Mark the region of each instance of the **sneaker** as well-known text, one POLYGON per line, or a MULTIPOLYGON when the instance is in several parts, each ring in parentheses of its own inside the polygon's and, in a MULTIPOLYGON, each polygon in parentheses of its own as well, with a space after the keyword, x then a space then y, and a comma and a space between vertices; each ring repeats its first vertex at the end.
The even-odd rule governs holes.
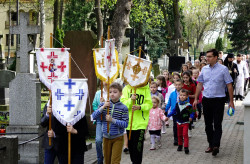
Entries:
POLYGON ((182 151, 183 146, 181 145, 179 145, 177 149, 177 151, 182 151))
POLYGON ((167 131, 162 131, 162 134, 165 134, 166 132, 167 131))
POLYGON ((151 145, 150 151, 151 150, 156 150, 155 145, 151 145))
POLYGON ((125 154, 129 154, 129 149, 128 148, 124 148, 123 151, 125 154))
POLYGON ((184 147, 185 153, 185 154, 189 154, 189 148, 188 147, 184 147))
POLYGON ((193 131, 189 130, 188 135, 189 139, 190 138, 192 137, 192 132, 193 131))

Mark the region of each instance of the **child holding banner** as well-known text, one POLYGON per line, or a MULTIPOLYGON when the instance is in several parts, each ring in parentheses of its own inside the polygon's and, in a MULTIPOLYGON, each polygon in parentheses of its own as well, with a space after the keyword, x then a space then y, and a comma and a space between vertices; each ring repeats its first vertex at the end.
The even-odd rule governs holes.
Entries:
POLYGON ((120 98, 122 94, 122 86, 118 83, 115 82, 110 85, 109 89, 110 97, 111 100, 106 101, 105 103, 101 103, 99 109, 95 111, 92 115, 93 119, 99 118, 102 113, 103 115, 103 124, 102 128, 103 136, 103 148, 104 158, 105 164, 116 163, 120 163, 123 145, 123 138, 124 128, 127 128, 128 124, 128 110, 126 106, 121 102, 120 103, 120 98), (107 107, 110 107, 109 114, 107 114, 107 107), (107 126, 107 122, 109 122, 109 131, 108 133, 107 126))
MULTIPOLYGON (((134 111, 133 122, 132 127, 131 138, 128 142, 128 145, 130 153, 130 158, 133 164, 138 164, 142 163, 142 159, 144 140, 145 129, 147 128, 149 119, 149 112, 152 107, 152 102, 150 90, 148 83, 144 86, 136 89, 136 94, 132 94, 130 91, 134 89, 129 85, 126 85, 123 90, 121 100, 128 108, 129 112, 129 126, 131 122, 132 110, 134 111), (135 105, 132 104, 135 99, 135 105)), ((130 127, 127 128, 127 134, 129 138, 129 133, 130 127)))

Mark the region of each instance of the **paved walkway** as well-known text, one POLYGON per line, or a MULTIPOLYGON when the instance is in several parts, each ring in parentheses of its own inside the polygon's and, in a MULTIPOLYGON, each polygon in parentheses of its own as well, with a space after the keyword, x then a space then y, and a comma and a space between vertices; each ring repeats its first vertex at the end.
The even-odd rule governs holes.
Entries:
MULTIPOLYGON (((241 106, 242 102, 238 101, 236 103, 236 112, 233 117, 229 117, 226 113, 228 108, 226 104, 223 125, 223 134, 221 142, 220 153, 215 157, 212 156, 211 153, 206 153, 204 152, 208 145, 207 143, 204 125, 204 120, 203 118, 197 122, 195 122, 195 129, 193 129, 193 136, 189 139, 190 151, 190 155, 185 155, 184 151, 180 152, 177 152, 177 146, 173 146, 173 135, 171 123, 166 133, 162 135, 162 147, 154 151, 150 151, 150 141, 149 134, 146 135, 146 139, 144 143, 143 164, 195 164, 243 164, 243 143, 244 125, 240 124, 244 121, 244 113, 243 106, 241 106)), ((95 146, 93 143, 93 149, 85 153, 85 163, 90 164, 96 162, 96 155, 95 146)), ((123 153, 122 156, 121 164, 129 164, 131 163, 129 155, 123 153)))

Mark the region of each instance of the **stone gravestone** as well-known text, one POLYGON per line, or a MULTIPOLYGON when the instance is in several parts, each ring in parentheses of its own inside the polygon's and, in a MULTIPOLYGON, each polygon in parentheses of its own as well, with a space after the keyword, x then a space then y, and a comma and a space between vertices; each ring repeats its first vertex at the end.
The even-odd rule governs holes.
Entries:
MULTIPOLYGON (((41 130, 39 126, 41 117, 41 85, 38 79, 36 79, 36 74, 28 72, 30 71, 29 51, 33 48, 31 43, 29 42, 28 35, 31 34, 33 35, 39 33, 39 26, 31 26, 28 24, 29 20, 29 13, 20 13, 20 25, 16 26, 12 26, 10 29, 12 34, 20 34, 20 50, 17 55, 20 57, 20 73, 17 73, 15 79, 10 82, 10 110, 10 121, 6 131, 9 133, 34 133, 32 134, 22 135, 18 135, 18 142, 21 143, 23 142, 39 136, 41 134, 41 130)), ((18 149, 20 155, 20 159, 19 163, 40 163, 42 158, 43 158, 43 154, 39 154, 39 148, 41 148, 41 140, 36 140, 19 146, 18 149)))
POLYGON ((33 25, 29 25, 29 13, 20 12, 20 25, 16 26, 11 26, 10 29, 10 33, 13 34, 19 34, 20 36, 20 48, 17 52, 17 58, 20 58, 20 72, 23 73, 30 73, 30 65, 29 54, 26 52, 30 52, 33 48, 34 49, 35 44, 34 43, 36 40, 34 36, 34 35, 39 34, 40 30, 40 27, 38 26, 33 25), (32 38, 31 40, 29 39, 32 38))
POLYGON ((169 43, 170 47, 165 50, 165 55, 166 53, 169 57, 169 65, 168 69, 170 72, 174 72, 175 71, 180 72, 181 67, 185 62, 185 57, 181 56, 179 56, 180 52, 179 54, 179 49, 180 43, 182 47, 182 44, 179 42, 178 44, 176 40, 170 40, 169 43))
POLYGON ((7 70, 0 70, 0 105, 8 105, 9 103, 9 82, 15 78, 15 72, 7 70))
POLYGON ((134 48, 135 43, 135 39, 138 38, 138 34, 134 32, 136 31, 135 30, 133 27, 132 29, 128 29, 130 30, 129 34, 127 33, 126 32, 126 37, 129 37, 130 39, 130 53, 131 51, 132 53, 130 54, 132 55, 135 53, 133 52, 132 51, 136 50, 135 49, 135 46, 134 48))
POLYGON ((93 55, 93 49, 97 42, 96 36, 94 35, 92 31, 69 31, 68 33, 67 31, 63 42, 66 47, 70 48, 70 52, 73 58, 79 67, 81 69, 79 70, 75 63, 72 60, 71 65, 72 78, 84 78, 80 71, 80 70, 81 70, 88 80, 88 84, 90 101, 91 104, 89 104, 89 99, 86 108, 86 116, 88 123, 89 130, 90 134, 95 135, 95 127, 91 121, 90 120, 90 108, 93 113, 92 104, 97 88, 97 79, 95 73, 93 55))
POLYGON ((3 69, 5 69, 5 58, 3 50, 4 45, 3 47, 2 42, 3 35, 0 35, 0 70, 3 69))
POLYGON ((147 50, 147 46, 149 43, 150 42, 146 41, 146 37, 145 36, 141 38, 143 38, 140 42, 139 40, 139 44, 138 42, 139 46, 141 46, 142 50, 141 57, 142 58, 146 59, 147 50))

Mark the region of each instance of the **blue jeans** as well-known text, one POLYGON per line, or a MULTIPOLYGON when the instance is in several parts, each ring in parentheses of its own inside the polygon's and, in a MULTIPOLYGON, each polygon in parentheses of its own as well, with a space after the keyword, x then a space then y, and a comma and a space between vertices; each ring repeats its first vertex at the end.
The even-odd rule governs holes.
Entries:
POLYGON ((98 164, 103 164, 103 151, 102 146, 103 140, 102 125, 102 121, 98 120, 97 119, 96 126, 96 144, 97 160, 98 164))
POLYGON ((54 148, 50 148, 52 149, 44 149, 44 156, 45 154, 44 159, 44 164, 54 164, 54 161, 56 157, 56 150, 55 152, 54 148))

